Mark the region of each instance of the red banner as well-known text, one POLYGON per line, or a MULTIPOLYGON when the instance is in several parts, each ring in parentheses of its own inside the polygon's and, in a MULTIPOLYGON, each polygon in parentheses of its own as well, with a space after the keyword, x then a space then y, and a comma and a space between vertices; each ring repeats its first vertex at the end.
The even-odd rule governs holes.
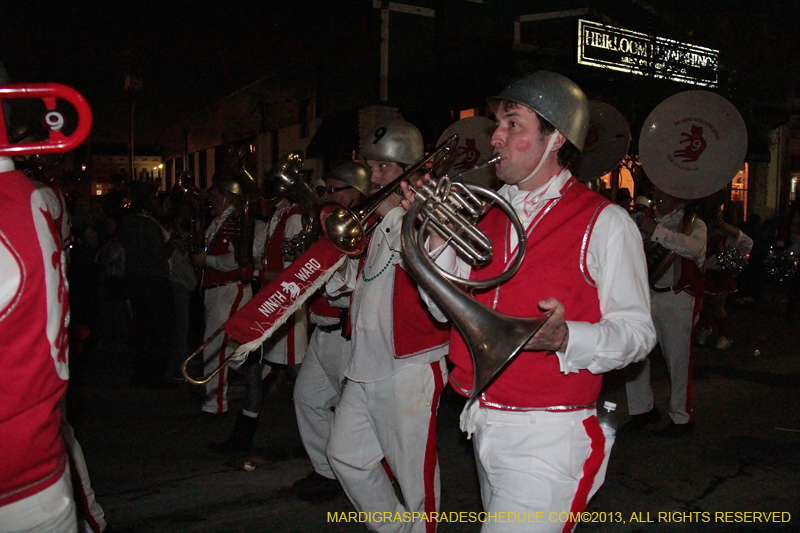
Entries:
POLYGON ((279 327, 310 297, 319 290, 344 261, 345 257, 328 239, 322 238, 314 244, 277 277, 264 286, 253 298, 230 318, 223 326, 228 335, 242 345, 235 352, 240 355, 255 350, 279 327))

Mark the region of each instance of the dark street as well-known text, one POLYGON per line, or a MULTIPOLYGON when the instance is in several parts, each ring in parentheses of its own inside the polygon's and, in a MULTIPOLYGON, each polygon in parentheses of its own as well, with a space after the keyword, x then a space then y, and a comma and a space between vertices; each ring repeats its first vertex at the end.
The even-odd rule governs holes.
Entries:
MULTIPOLYGON (((588 508, 590 523, 581 524, 577 531, 718 531, 800 531, 800 455, 797 448, 800 443, 800 343, 796 334, 797 318, 785 315, 785 302, 776 301, 762 310, 751 303, 732 303, 733 347, 726 351, 700 347, 696 350, 694 392, 697 427, 692 434, 673 441, 652 435, 648 430, 618 436, 604 485, 588 508)), ((244 471, 242 458, 225 458, 208 452, 206 442, 226 438, 234 419, 230 412, 215 422, 199 422, 199 391, 184 383, 176 390, 150 391, 133 388, 126 383, 130 362, 89 353, 75 360, 76 378, 72 383, 72 420, 86 456, 97 497, 115 531, 136 532, 271 532, 366 531, 360 523, 330 523, 329 515, 353 510, 343 493, 330 503, 312 504, 297 499, 290 486, 311 471, 294 420, 290 380, 285 375, 268 382, 269 391, 256 441, 255 470, 244 471)), ((481 512, 478 487, 470 443, 463 438, 457 427, 462 400, 447 390, 439 412, 439 451, 442 480, 442 510, 457 520, 455 513, 481 512)), ((620 425, 628 419, 622 375, 613 372, 606 377, 603 397, 618 402, 620 425)), ((668 389, 664 363, 656 353, 653 366, 656 401, 664 412, 668 389)), ((474 532, 480 529, 479 523, 441 521, 440 532, 474 532)), ((236 413, 241 386, 233 386, 231 411, 236 413)))

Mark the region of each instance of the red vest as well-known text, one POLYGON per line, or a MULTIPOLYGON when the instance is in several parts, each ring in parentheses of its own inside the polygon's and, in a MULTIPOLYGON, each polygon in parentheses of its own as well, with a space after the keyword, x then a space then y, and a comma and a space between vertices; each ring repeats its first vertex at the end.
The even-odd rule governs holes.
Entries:
MULTIPOLYGON (((282 218, 276 226, 272 234, 267 237, 266 247, 264 252, 265 256, 264 260, 265 268, 262 268, 260 272, 269 271, 284 271, 283 261, 282 246, 285 239, 285 228, 287 221, 291 216, 304 213, 302 209, 299 205, 294 205, 287 210, 282 218)), ((262 276, 262 286, 265 284, 262 276)))
POLYGON ((332 306, 322 292, 312 297, 309 301, 310 303, 308 307, 310 315, 315 315, 335 319, 340 319, 343 308, 332 306))
POLYGON ((415 282, 399 265, 395 270, 393 304, 393 338, 395 354, 395 358, 402 359, 415 356, 447 343, 450 336, 451 327, 450 323, 441 323, 433 318, 426 305, 422 300, 415 282))
MULTIPOLYGON (((597 323, 601 317, 597 292, 586 266, 586 247, 597 215, 609 203, 602 197, 570 179, 563 195, 539 221, 528 237, 525 259, 519 271, 507 282, 500 286, 496 311, 511 316, 530 316, 538 313, 538 302, 552 296, 565 305, 565 320, 597 323)), ((565 375, 560 371, 557 356, 551 353, 523 351, 507 366, 486 389, 481 399, 481 405, 498 408, 510 407, 541 408, 560 406, 583 406, 595 403, 600 393, 602 377, 585 370, 565 375)), ((481 269, 473 269, 471 279, 487 279, 495 277, 502 271, 504 252, 500 247, 506 240, 507 222, 500 209, 492 209, 479 225, 496 245, 493 262, 481 269)), ((450 378, 456 390, 462 393, 473 385, 473 367, 468 348, 457 330, 453 329, 450 346, 450 357, 455 366, 450 378)), ((496 290, 474 291, 475 300, 491 309, 496 290)))
MULTIPOLYGON (((419 294, 417 285, 411 277, 400 266, 395 267, 392 302, 393 308, 393 334, 394 354, 396 359, 404 359, 427 352, 434 348, 447 344, 450 335, 451 325, 447 323, 441 323, 434 319, 419 294)), ((366 252, 360 261, 358 271, 359 278, 364 265, 366 252)), ((349 321, 351 314, 348 314, 348 321, 346 332, 348 339, 351 331, 351 325, 349 321)))
POLYGON ((697 265, 696 261, 679 257, 681 271, 679 279, 674 288, 675 294, 684 291, 697 298, 704 296, 704 290, 705 274, 697 265))
MULTIPOLYGON (((236 269, 226 272, 207 266, 203 270, 202 287, 210 287, 222 284, 243 281, 249 281, 252 277, 254 270, 252 263, 236 269)), ((208 247, 207 254, 210 256, 220 256, 228 254, 230 251, 228 245, 234 238, 232 231, 224 222, 215 236, 211 246, 208 247)), ((235 212, 228 216, 238 216, 235 212)), ((248 244, 252 247, 252 242, 248 244)))
POLYGON ((63 271, 60 234, 42 199, 31 201, 35 190, 23 172, 14 171, 0 174, 0 263, 5 280, 20 279, 13 293, 0 294, 0 380, 0 488, 0 507, 45 490, 58 480, 64 471, 66 455, 62 439, 59 401, 66 390, 68 377, 68 296, 63 271))

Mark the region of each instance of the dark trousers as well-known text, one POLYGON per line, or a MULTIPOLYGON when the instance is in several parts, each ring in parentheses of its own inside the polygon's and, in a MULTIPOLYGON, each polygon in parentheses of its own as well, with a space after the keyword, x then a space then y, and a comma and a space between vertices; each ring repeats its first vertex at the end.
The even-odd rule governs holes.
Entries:
POLYGON ((175 319, 172 289, 168 278, 148 276, 126 278, 126 285, 131 306, 133 339, 136 350, 134 365, 134 383, 147 386, 157 384, 163 380, 167 371, 175 319))

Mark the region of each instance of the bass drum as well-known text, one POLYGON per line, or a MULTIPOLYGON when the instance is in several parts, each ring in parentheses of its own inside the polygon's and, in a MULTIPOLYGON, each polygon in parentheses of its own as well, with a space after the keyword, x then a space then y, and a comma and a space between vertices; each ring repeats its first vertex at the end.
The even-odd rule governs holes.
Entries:
POLYGON ((583 151, 572 170, 578 180, 590 184, 617 168, 628 152, 631 137, 629 125, 621 113, 612 106, 603 102, 593 100, 589 102, 590 114, 590 123, 583 151))
POLYGON ((687 200, 702 198, 721 190, 732 180, 743 164, 747 147, 747 133, 744 121, 735 107, 723 97, 707 91, 686 91, 674 95, 660 103, 648 116, 641 131, 639 142, 639 150, 642 167, 654 185, 672 196, 687 200))

